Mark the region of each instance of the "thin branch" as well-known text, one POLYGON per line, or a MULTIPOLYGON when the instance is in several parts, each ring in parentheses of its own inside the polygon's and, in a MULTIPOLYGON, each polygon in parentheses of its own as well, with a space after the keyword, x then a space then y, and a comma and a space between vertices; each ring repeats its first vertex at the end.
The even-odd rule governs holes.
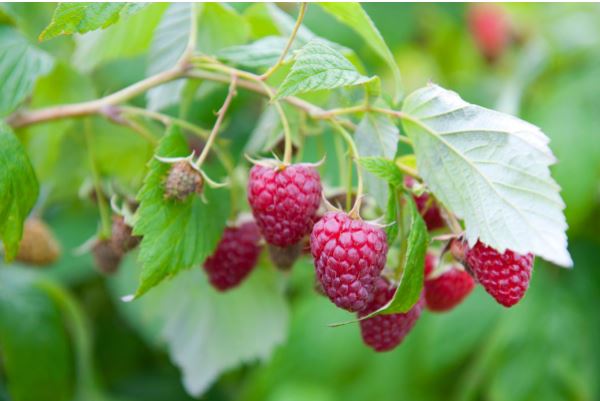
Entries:
POLYGON ((297 33, 301 26, 307 7, 307 3, 302 3, 299 12, 295 25, 292 31, 284 49, 275 65, 271 67, 262 75, 260 77, 261 80, 266 80, 283 64, 288 53, 297 35, 297 33))
POLYGON ((232 75, 230 83, 229 88, 228 94, 222 106, 217 113, 217 119, 210 134, 204 147, 200 155, 195 163, 196 167, 200 168, 202 164, 206 158, 219 131, 221 124, 234 96, 236 95, 236 87, 238 80, 237 75, 232 75))
POLYGON ((136 115, 142 116, 161 122, 164 126, 177 125, 192 132, 203 139, 207 139, 210 134, 209 131, 185 120, 174 117, 161 113, 137 107, 123 105, 118 108, 123 114, 136 115))
POLYGON ((125 88, 110 95, 95 100, 84 102, 50 107, 31 111, 19 112, 12 115, 7 118, 7 123, 14 128, 18 128, 37 123, 70 117, 76 117, 94 114, 101 113, 102 109, 111 106, 124 102, 152 88, 162 84, 182 77, 187 70, 178 66, 154 75, 125 88))

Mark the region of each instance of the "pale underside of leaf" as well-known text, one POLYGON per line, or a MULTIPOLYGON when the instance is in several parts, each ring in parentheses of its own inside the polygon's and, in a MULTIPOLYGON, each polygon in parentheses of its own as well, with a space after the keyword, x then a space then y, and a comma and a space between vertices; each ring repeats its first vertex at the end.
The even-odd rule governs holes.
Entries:
MULTIPOLYGON (((120 309, 129 316, 147 340, 166 345, 172 360, 182 370, 182 380, 187 392, 197 397, 207 390, 220 374, 241 364, 267 359, 276 347, 286 339, 289 316, 288 307, 275 271, 258 265, 248 279, 232 291, 221 293, 211 288, 201 268, 183 272, 174 279, 157 288, 146 296, 134 302, 128 303, 119 302, 120 309)), ((126 265, 127 269, 110 284, 117 298, 130 291, 135 284, 135 265, 126 265)))
POLYGON ((507 249, 523 254, 530 252, 560 265, 571 266, 572 261, 567 250, 566 221, 563 212, 565 206, 559 194, 560 188, 551 177, 549 167, 556 160, 548 146, 548 139, 538 127, 512 116, 466 103, 455 93, 431 84, 407 97, 402 111, 407 115, 403 122, 408 133, 414 142, 418 169, 426 183, 439 200, 465 222, 467 239, 470 245, 474 244, 478 239, 502 252, 507 249))
MULTIPOLYGON (((355 135, 355 140, 358 151, 361 157, 371 157, 378 156, 390 159, 394 157, 399 137, 399 133, 398 129, 388 117, 383 115, 375 115, 367 113, 357 128, 355 135)), ((373 196, 380 208, 385 209, 388 199, 388 185, 386 182, 370 172, 365 172, 365 183, 369 194, 373 196)))
MULTIPOLYGON (((156 74, 166 70, 174 66, 185 50, 190 30, 191 22, 191 7, 190 3, 172 3, 165 12, 154 34, 150 48, 147 73, 148 76, 156 74)), ((185 85, 185 81, 179 79, 178 81, 170 82, 154 88, 147 92, 148 108, 152 110, 160 110, 173 104, 179 100, 183 89, 185 85)))

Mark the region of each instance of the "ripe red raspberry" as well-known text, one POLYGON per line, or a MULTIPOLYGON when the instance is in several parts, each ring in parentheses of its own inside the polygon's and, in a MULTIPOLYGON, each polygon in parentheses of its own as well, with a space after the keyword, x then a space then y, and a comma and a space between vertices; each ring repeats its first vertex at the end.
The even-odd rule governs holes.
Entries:
POLYGON ((491 4, 477 4, 470 7, 468 13, 468 20, 471 33, 480 51, 487 61, 491 63, 497 60, 504 52, 511 38, 509 22, 505 13, 501 7, 491 4))
POLYGON ((461 302, 472 290, 474 286, 474 279, 465 271, 456 267, 452 267, 448 270, 444 271, 441 275, 431 275, 432 269, 428 267, 427 260, 433 260, 435 264, 435 257, 431 254, 427 254, 427 257, 425 266, 426 278, 424 287, 426 304, 429 310, 438 312, 447 311, 453 308, 461 302))
MULTIPOLYGON (((399 345, 414 326, 421 314, 424 306, 424 299, 422 293, 419 301, 406 313, 400 313, 385 315, 379 315, 360 321, 361 334, 364 342, 373 349, 378 352, 388 351, 399 345)), ((393 297, 395 290, 384 278, 378 278, 376 282, 373 297, 366 310, 358 316, 365 316, 377 310, 389 302, 393 297)))
MULTIPOLYGON (((431 231, 445 227, 445 222, 441 214, 441 212, 435 200, 427 193, 424 193, 419 196, 413 196, 416 205, 426 224, 428 231, 431 231)), ((412 188, 414 181, 411 177, 405 175, 405 184, 408 188, 412 188)))
POLYGON ((317 276, 329 298, 339 307, 354 312, 359 312, 365 309, 371 296, 374 283, 384 267, 386 261, 387 247, 386 236, 383 230, 360 220, 354 220, 343 212, 328 212, 323 217, 314 227, 311 236, 311 251, 314 260, 317 276))
POLYGON ((257 223, 267 242, 275 246, 284 247, 295 244, 301 240, 303 236, 309 233, 313 225, 313 218, 319 206, 321 197, 321 184, 319 175, 313 167, 305 164, 289 165, 281 169, 256 165, 251 170, 248 185, 248 199, 257 223))
POLYGON ((524 295, 529 285, 532 271, 534 257, 532 254, 522 255, 516 253, 508 249, 502 254, 490 247, 478 241, 473 248, 467 248, 465 254, 466 263, 473 273, 477 281, 482 284, 486 291, 495 298, 497 302, 507 307, 515 305, 524 295))
POLYGON ((175 199, 179 201, 183 201, 187 199, 189 195, 195 193, 199 194, 202 192, 203 182, 201 174, 191 166, 187 159, 173 164, 170 169, 165 182, 164 191, 164 196, 168 199, 175 199))
POLYGON ((225 291, 237 286, 252 271, 256 264, 260 252, 260 248, 258 244, 260 240, 260 234, 258 228, 254 222, 247 222, 238 227, 227 227, 218 245, 216 250, 204 263, 204 268, 208 276, 210 282, 218 291, 225 291))

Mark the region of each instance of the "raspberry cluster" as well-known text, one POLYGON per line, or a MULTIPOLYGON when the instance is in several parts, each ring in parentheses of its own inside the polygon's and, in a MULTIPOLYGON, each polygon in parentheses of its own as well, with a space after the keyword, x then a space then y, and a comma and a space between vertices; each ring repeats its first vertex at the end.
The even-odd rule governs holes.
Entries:
POLYGON ((237 227, 227 227, 224 232, 215 252, 204 261, 204 268, 208 276, 210 282, 218 291, 226 291, 239 285, 249 274, 255 268, 260 251, 259 243, 260 239, 260 234, 257 225, 253 222, 247 222, 237 227))
POLYGON ((339 307, 352 312, 359 312, 365 309, 370 301, 375 281, 379 276, 385 265, 387 252, 387 245, 386 236, 383 230, 361 220, 356 220, 342 212, 328 212, 314 226, 311 236, 311 251, 315 265, 317 277, 328 297, 339 307))
POLYGON ((444 312, 452 309, 463 301, 470 293, 473 289, 475 284, 473 278, 464 270, 458 267, 453 266, 439 274, 434 274, 434 267, 437 261, 433 254, 427 253, 425 261, 425 282, 424 286, 426 305, 429 310, 436 312, 444 312))
POLYGON ((510 250, 500 253, 494 249, 478 241, 472 248, 467 248, 465 255, 465 262, 472 271, 476 279, 493 298, 499 303, 506 307, 511 307, 520 301, 528 288, 532 273, 534 257, 533 254, 521 255, 510 250))
POLYGON ((321 196, 321 184, 319 175, 313 166, 302 164, 277 167, 268 167, 256 165, 251 169, 248 185, 248 200, 254 216, 263 236, 268 243, 282 248, 298 243, 305 235, 309 234, 314 222, 314 216, 320 204, 321 196))
MULTIPOLYGON (((384 315, 377 315, 360 321, 361 334, 364 342, 370 347, 379 352, 389 351, 398 346, 412 329, 423 311, 424 303, 424 299, 422 295, 419 300, 407 313, 399 313, 384 315)), ((375 282, 372 299, 365 310, 358 315, 362 317, 367 315, 379 309, 390 301, 394 295, 396 289, 392 286, 384 279, 380 277, 375 282)))

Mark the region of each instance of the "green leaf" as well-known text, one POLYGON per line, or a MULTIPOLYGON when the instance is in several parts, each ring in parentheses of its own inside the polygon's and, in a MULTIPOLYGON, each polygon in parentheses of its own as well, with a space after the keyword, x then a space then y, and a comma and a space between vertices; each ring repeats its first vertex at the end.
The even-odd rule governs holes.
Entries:
POLYGON ((12 261, 16 255, 22 235, 24 222, 35 204, 39 192, 38 182, 33 168, 24 148, 9 128, 0 120, 0 238, 3 242, 6 261, 12 261))
POLYGON ((363 9, 359 3, 349 3, 318 3, 324 10, 331 14, 337 19, 358 33, 365 41, 386 63, 392 72, 395 84, 395 97, 399 100, 402 96, 402 83, 400 71, 392 53, 375 25, 368 15, 363 9))
MULTIPOLYGON (((355 135, 355 140, 359 155, 367 157, 377 156, 392 159, 396 152, 397 144, 399 137, 399 133, 398 129, 388 117, 380 114, 367 113, 362 120, 357 128, 355 135)), ((375 175, 368 172, 364 175, 365 185, 368 193, 374 197, 380 208, 384 209, 387 204, 388 194, 387 187, 388 185, 375 175)))
MULTIPOLYGON (((274 106, 269 105, 262 113, 244 148, 244 153, 251 155, 255 155, 262 152, 272 151, 282 141, 284 136, 282 123, 278 114, 274 106)), ((281 104, 287 119, 290 127, 292 142, 294 146, 300 146, 300 141, 298 133, 300 122, 300 117, 298 110, 286 104, 281 104)))
POLYGON ((361 75, 352 64, 344 56, 324 42, 320 40, 313 40, 301 48, 296 56, 296 60, 289 73, 279 88, 276 98, 280 98, 284 97, 318 90, 331 89, 346 86, 362 84, 368 82, 371 78, 361 75))
POLYGON ((563 212, 564 204, 559 194, 560 188, 550 175, 549 165, 556 161, 548 145, 548 139, 539 128, 515 117, 466 103, 455 93, 432 84, 413 93, 405 100, 403 111, 407 116, 403 120, 404 127, 413 141, 419 172, 437 199, 465 221, 467 241, 473 246, 478 239, 501 252, 507 249, 523 254, 531 252, 559 265, 572 266, 572 261, 567 250, 566 224, 563 212))
POLYGON ((19 268, 0 268, 0 344, 3 369, 12 401, 66 401, 71 399, 73 387, 73 365, 68 336, 59 310, 49 295, 36 283, 35 276, 19 268))
MULTIPOLYGON (((235 46, 226 48, 218 52, 217 55, 220 59, 228 63, 248 68, 255 68, 268 67, 275 64, 278 60, 287 42, 287 39, 279 36, 268 36, 246 45, 235 46)), ((291 56, 288 54, 288 58, 291 56)))
MULTIPOLYGON (((167 346, 172 362, 182 370, 182 379, 187 392, 198 397, 224 372, 243 364, 268 359, 275 347, 286 339, 289 314, 283 288, 278 281, 279 277, 273 269, 259 265, 243 283, 233 291, 221 293, 212 288, 200 267, 183 272, 171 281, 165 283, 137 301, 129 303, 115 302, 131 324, 153 345, 167 346)), ((136 268, 126 261, 126 265, 111 283, 110 287, 116 299, 130 292, 135 283, 136 268)))
POLYGON ((135 3, 59 3, 54 12, 51 22, 38 37, 40 41, 48 40, 61 35, 70 35, 76 33, 82 34, 87 32, 105 28, 119 21, 120 17, 131 15, 135 13, 145 6, 145 4, 135 3))
POLYGON ((113 25, 103 30, 89 32, 85 35, 76 37, 76 49, 73 56, 73 63, 80 71, 88 72, 100 65, 116 59, 137 56, 144 53, 150 46, 154 31, 168 5, 163 3, 156 3, 148 5, 133 15, 123 19, 119 24, 113 25))
MULTIPOLYGON (((72 119, 59 119, 59 120, 31 125, 18 131, 23 141, 39 179, 42 183, 51 185, 55 194, 56 186, 65 181, 65 175, 57 173, 58 164, 65 160, 61 156, 61 149, 63 141, 69 130, 74 124, 76 120, 72 119)), ((78 72, 64 62, 57 62, 51 73, 39 79, 36 84, 28 104, 31 109, 35 109, 54 105, 79 102, 94 99, 96 95, 91 78, 78 72)))
MULTIPOLYGON (((155 32, 153 37, 148 60, 148 75, 155 74, 173 67, 185 51, 190 33, 192 10, 190 3, 172 3, 164 14, 155 32)), ((223 48, 243 44, 248 40, 250 29, 247 21, 228 5, 217 3, 198 4, 197 25, 198 23, 197 49, 206 54, 215 54, 223 48)), ((160 110, 177 103, 181 100, 183 89, 189 84, 184 79, 164 84, 147 92, 148 107, 153 110, 160 110)))
POLYGON ((399 211, 400 206, 399 203, 397 187, 389 183, 388 190, 388 199, 385 214, 385 229, 388 246, 392 245, 397 237, 399 232, 399 220, 400 216, 399 211))
POLYGON ((216 54, 220 50, 224 48, 245 43, 248 39, 250 34, 250 26, 248 22, 229 5, 221 3, 204 3, 199 19, 198 26, 198 47, 203 53, 210 54, 216 54))
POLYGON ((387 182, 393 187, 397 188, 401 186, 403 182, 403 176, 401 172, 394 161, 389 160, 382 157, 361 157, 358 162, 370 173, 387 182))
POLYGON ((406 241, 402 265, 403 271, 400 283, 390 303, 374 313, 377 314, 406 313, 414 306, 419 299, 423 288, 424 278, 424 269, 425 255, 429 241, 426 225, 417 209, 413 200, 406 197, 411 220, 408 237, 406 241))
MULTIPOLYGON (((224 189, 215 189, 205 186, 203 191, 208 203, 203 202, 199 196, 192 196, 184 202, 164 199, 164 179, 172 165, 152 159, 149 164, 149 172, 138 195, 139 205, 139 218, 135 224, 134 233, 143 236, 139 257, 143 267, 140 277, 140 284, 135 294, 137 298, 167 278, 171 278, 181 271, 199 265, 213 252, 220 238, 229 214, 229 192, 224 189)), ((177 127, 173 127, 162 139, 157 150, 157 155, 164 157, 178 157, 187 156, 190 152, 188 145, 177 127)))
MULTIPOLYGON (((150 76, 161 72, 173 67, 181 56, 185 50, 190 32, 192 13, 191 3, 172 3, 165 12, 159 24, 154 33, 148 56, 148 60, 147 75, 150 76)), ((173 82, 169 82, 148 91, 146 95, 148 108, 152 110, 161 110, 178 102, 181 97, 182 91, 186 84, 185 80, 178 80, 173 82)))
POLYGON ((15 30, 7 26, 0 25, 0 94, 0 116, 6 115, 12 112, 30 93, 33 88, 37 78, 48 73, 51 69, 53 64, 53 59, 46 53, 33 46, 15 30))

